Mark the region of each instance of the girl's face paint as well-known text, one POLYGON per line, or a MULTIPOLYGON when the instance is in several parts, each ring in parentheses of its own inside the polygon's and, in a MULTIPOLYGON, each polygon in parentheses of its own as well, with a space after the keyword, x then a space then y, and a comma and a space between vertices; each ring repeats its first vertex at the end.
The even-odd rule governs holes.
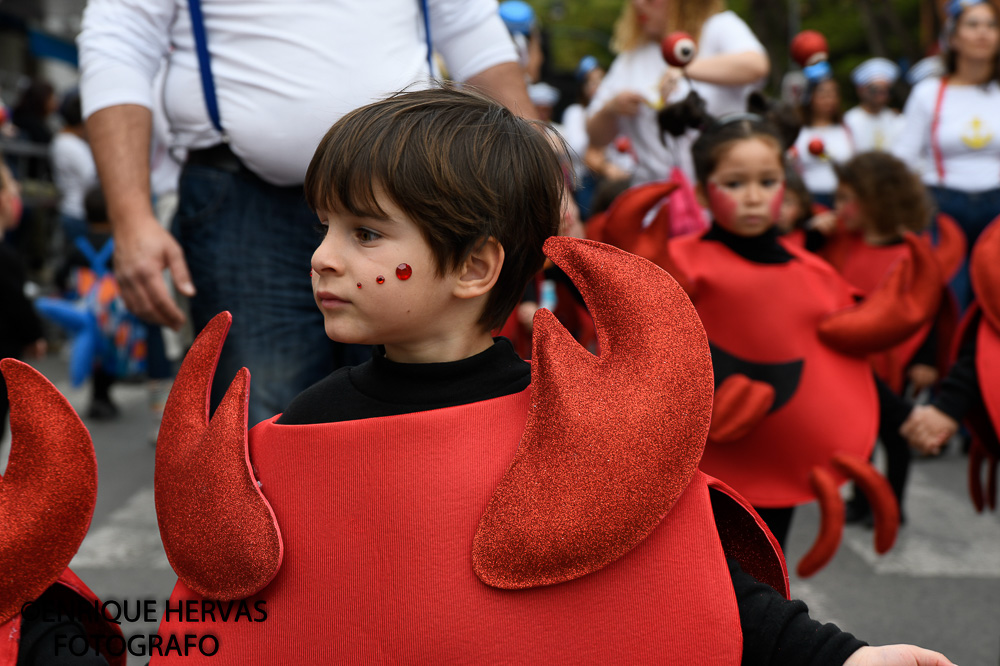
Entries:
POLYGON ((779 217, 784 193, 784 172, 780 151, 775 142, 763 137, 752 137, 735 141, 726 145, 706 186, 707 202, 716 224, 735 234, 748 237, 760 235, 767 231, 779 217))
POLYGON ((846 185, 838 185, 834 199, 834 209, 838 218, 846 230, 851 231, 857 231, 862 230, 865 225, 861 213, 856 193, 852 188, 846 185))

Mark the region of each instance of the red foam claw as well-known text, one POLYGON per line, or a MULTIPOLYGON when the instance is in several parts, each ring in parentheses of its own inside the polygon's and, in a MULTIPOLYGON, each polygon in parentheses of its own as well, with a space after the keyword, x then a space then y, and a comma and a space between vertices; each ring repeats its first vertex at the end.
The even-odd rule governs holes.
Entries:
POLYGON ((28 365, 13 359, 3 359, 0 366, 7 384, 10 402, 11 448, 6 472, 0 483, 0 625, 15 617, 24 603, 34 600, 60 577, 77 551, 90 525, 97 495, 97 465, 89 433, 64 396, 43 376, 28 365))
POLYGON ((800 560, 797 567, 797 572, 800 577, 810 577, 828 564, 835 554, 841 541, 845 519, 845 507, 838 490, 837 482, 829 472, 817 466, 810 475, 810 483, 819 503, 821 514, 820 528, 816 540, 810 549, 800 560))
POLYGON ((879 472, 866 461, 843 454, 836 454, 832 460, 833 467, 854 481, 867 498, 871 507, 874 520, 874 546, 877 553, 883 554, 893 547, 898 531, 900 519, 899 506, 889 483, 879 472))
POLYGON ((996 218, 982 233, 975 244, 971 257, 970 274, 973 288, 984 315, 995 330, 1000 331, 1000 218, 996 218))
POLYGON ((249 372, 244 368, 238 373, 209 423, 208 415, 209 393, 219 355, 231 322, 231 315, 227 312, 216 316, 195 340, 180 369, 165 408, 157 444, 154 485, 158 521, 164 549, 173 569, 187 586, 206 598, 228 600, 247 598, 264 588, 275 576, 282 562, 283 548, 277 522, 253 476, 247 452, 247 407, 249 392, 249 372))
POLYGON ((916 333, 928 321, 936 315, 941 301, 943 279, 929 244, 909 232, 904 238, 910 249, 910 257, 896 264, 881 285, 859 304, 834 313, 819 324, 818 335, 825 344, 843 353, 862 357, 894 347, 916 333))
POLYGON ((653 262, 671 274, 689 294, 690 290, 683 275, 672 260, 668 248, 670 233, 669 206, 663 205, 649 226, 643 227, 643 221, 654 206, 672 193, 679 186, 672 182, 656 182, 630 188, 619 196, 608 211, 603 230, 603 241, 653 262))
POLYGON ((533 333, 532 404, 515 458, 496 489, 480 521, 473 543, 473 567, 480 579, 492 587, 515 589, 553 584, 578 578, 600 569, 629 552, 658 525, 690 483, 702 455, 711 417, 713 382, 707 336, 689 299, 669 275, 645 260, 601 243, 555 236, 545 242, 545 253, 576 283, 594 319, 601 355, 596 357, 581 347, 547 310, 535 314, 533 333))
POLYGON ((710 441, 724 443, 735 441, 745 436, 766 416, 774 402, 775 390, 771 385, 753 380, 743 374, 734 374, 726 378, 716 389, 714 397, 712 420, 709 436, 710 441))
POLYGON ((954 219, 942 213, 937 216, 936 220, 938 231, 938 242, 934 249, 935 256, 940 267, 942 275, 945 281, 950 281, 958 271, 965 259, 967 252, 967 242, 964 234, 954 219))

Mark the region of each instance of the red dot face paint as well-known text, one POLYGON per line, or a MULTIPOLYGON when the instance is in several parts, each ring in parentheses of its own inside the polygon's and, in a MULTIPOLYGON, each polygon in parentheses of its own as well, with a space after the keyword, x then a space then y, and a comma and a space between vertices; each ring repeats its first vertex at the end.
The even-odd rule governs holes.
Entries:
POLYGON ((715 221, 725 229, 731 230, 736 220, 736 215, 738 208, 738 203, 726 190, 718 186, 712 182, 708 182, 708 198, 709 208, 715 221))
POLYGON ((407 264, 403 263, 396 267, 396 277, 400 280, 407 280, 411 277, 412 273, 412 268, 407 264))
POLYGON ((384 284, 385 280, 384 276, 380 275, 379 274, 376 278, 376 283, 380 285, 384 284))
POLYGON ((358 289, 361 289, 362 287, 362 283, 360 282, 359 281, 356 285, 358 289))

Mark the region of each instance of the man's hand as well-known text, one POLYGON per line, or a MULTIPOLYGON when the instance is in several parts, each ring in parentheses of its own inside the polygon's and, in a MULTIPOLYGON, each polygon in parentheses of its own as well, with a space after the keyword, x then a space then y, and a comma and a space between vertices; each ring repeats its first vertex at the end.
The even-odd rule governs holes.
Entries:
POLYGON ((151 214, 148 219, 134 220, 129 225, 116 225, 115 230, 115 277, 119 284, 123 298, 129 310, 146 321, 179 329, 185 321, 184 314, 174 301, 163 278, 164 269, 170 270, 177 291, 186 296, 193 296, 195 292, 181 247, 169 232, 168 233, 151 214))
POLYGON ((910 645, 890 645, 877 647, 867 646, 858 650, 845 662, 843 666, 956 666, 942 654, 910 645))

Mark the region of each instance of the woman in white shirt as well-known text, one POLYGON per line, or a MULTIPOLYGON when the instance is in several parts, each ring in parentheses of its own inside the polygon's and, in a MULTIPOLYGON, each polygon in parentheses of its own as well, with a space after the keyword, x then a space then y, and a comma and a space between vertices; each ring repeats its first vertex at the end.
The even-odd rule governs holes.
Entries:
POLYGON ((824 74, 809 80, 800 110, 803 125, 792 151, 793 161, 814 201, 828 208, 833 208, 833 197, 838 182, 834 167, 834 162, 846 162, 854 155, 855 149, 851 133, 844 124, 838 83, 828 74, 824 74), (817 141, 822 142, 822 151, 815 151, 817 141))
MULTIPOLYGON (((909 164, 919 165, 922 177, 941 211, 953 217, 965 232, 970 249, 986 225, 1000 213, 1000 55, 1000 13, 992 3, 979 0, 952 0, 947 6, 949 16, 946 26, 945 74, 940 77, 927 78, 914 87, 904 109, 904 130, 894 149, 894 153, 909 164)), ((971 301, 971 289, 967 267, 963 267, 951 284, 963 308, 971 301)))
POLYGON ((660 40, 670 32, 685 31, 697 40, 699 53, 685 70, 694 88, 707 103, 709 113, 716 116, 744 111, 747 96, 768 73, 770 64, 765 50, 749 28, 735 13, 726 10, 724 0, 629 0, 616 24, 612 47, 618 54, 588 108, 587 128, 592 148, 603 149, 621 133, 630 139, 638 161, 634 177, 634 184, 666 179, 674 166, 681 166, 691 175, 688 139, 670 140, 671 150, 664 146, 657 121, 657 112, 665 103, 682 100, 691 90, 678 69, 668 67, 660 52, 660 40))
POLYGON ((59 210, 65 242, 70 245, 87 231, 84 204, 85 194, 98 183, 96 168, 89 144, 86 139, 86 132, 82 117, 80 97, 78 91, 70 91, 64 98, 59 108, 59 112, 65 124, 61 131, 54 137, 50 146, 50 156, 53 169, 53 180, 60 194, 59 210))

